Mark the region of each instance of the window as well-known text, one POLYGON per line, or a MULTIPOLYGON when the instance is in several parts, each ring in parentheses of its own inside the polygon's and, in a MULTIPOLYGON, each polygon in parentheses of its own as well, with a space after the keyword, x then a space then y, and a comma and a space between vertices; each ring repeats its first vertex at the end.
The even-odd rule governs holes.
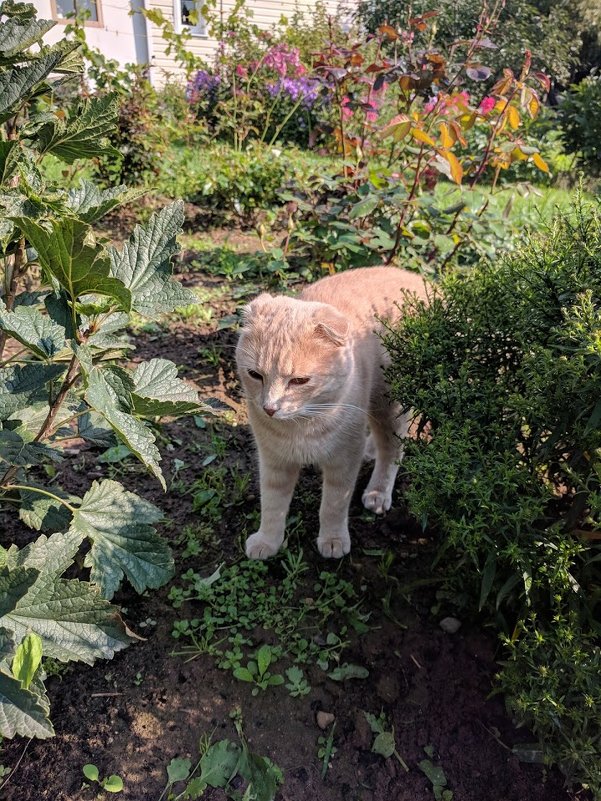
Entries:
POLYGON ((78 12, 85 16, 84 24, 94 26, 102 26, 102 17, 100 5, 100 0, 51 0, 52 11, 52 15, 55 20, 62 21, 70 21, 78 12))
POLYGON ((206 21, 203 17, 200 9, 202 4, 201 0, 175 0, 174 7, 175 27, 177 32, 187 29, 190 34, 194 36, 207 37, 206 21))

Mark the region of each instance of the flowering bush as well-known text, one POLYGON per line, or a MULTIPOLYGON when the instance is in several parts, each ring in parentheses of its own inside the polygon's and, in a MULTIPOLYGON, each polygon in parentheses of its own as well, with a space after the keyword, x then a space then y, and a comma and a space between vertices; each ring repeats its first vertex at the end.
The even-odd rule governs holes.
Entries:
POLYGON ((439 201, 436 186, 443 181, 473 189, 479 184, 496 185, 514 164, 528 164, 546 175, 550 168, 524 130, 524 121, 537 118, 541 105, 540 94, 549 88, 549 78, 541 73, 531 74, 531 58, 528 52, 518 75, 506 68, 492 86, 492 72, 480 55, 494 47, 489 37, 499 19, 483 12, 474 38, 456 43, 449 54, 414 48, 415 32, 423 32, 437 15, 434 11, 410 20, 406 31, 383 24, 375 35, 342 44, 331 39, 315 57, 309 77, 322 83, 319 129, 331 152, 340 159, 336 178, 322 176, 303 192, 288 198, 290 213, 283 254, 296 268, 299 255, 312 265, 319 264, 328 271, 397 260, 402 256, 403 265, 442 273, 451 263, 472 263, 483 255, 492 256, 499 244, 498 227, 487 212, 490 198, 484 193, 475 208, 467 199, 451 205, 439 201))
POLYGON ((303 63, 299 49, 284 42, 273 42, 270 33, 252 28, 228 31, 221 42, 215 70, 211 72, 205 69, 199 70, 189 82, 186 95, 198 118, 203 120, 214 134, 230 141, 236 149, 241 149, 249 140, 256 139, 272 144, 280 140, 307 146, 310 142, 319 112, 328 99, 327 88, 318 77, 309 74, 309 67, 303 63))

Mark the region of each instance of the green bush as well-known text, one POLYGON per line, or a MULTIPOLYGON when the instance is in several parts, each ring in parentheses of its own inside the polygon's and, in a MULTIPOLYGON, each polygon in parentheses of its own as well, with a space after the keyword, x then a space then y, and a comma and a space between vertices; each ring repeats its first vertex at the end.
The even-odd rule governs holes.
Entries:
POLYGON ((295 169, 289 156, 277 149, 257 144, 241 152, 237 151, 226 145, 214 145, 204 150, 181 148, 163 169, 156 182, 156 188, 172 197, 179 196, 202 207, 213 217, 237 217, 245 221, 252 219, 255 211, 282 204, 278 193, 295 169))
POLYGON ((598 175, 601 170, 601 77, 596 76, 585 79, 566 92, 559 107, 559 120, 563 136, 565 150, 569 153, 578 154, 580 161, 584 163, 587 169, 598 175))
POLYGON ((569 776, 601 793, 600 753, 599 616, 601 498, 601 218, 598 209, 580 204, 572 212, 563 214, 545 234, 531 237, 519 251, 496 264, 482 264, 466 275, 452 274, 444 278, 427 307, 420 303, 385 340, 392 360, 388 373, 394 398, 415 409, 421 435, 407 444, 406 468, 412 479, 407 499, 413 515, 442 532, 442 555, 448 580, 470 593, 476 607, 494 614, 509 647, 509 658, 501 673, 500 686, 507 691, 515 714, 530 725, 541 740, 547 760, 559 763, 569 776))
POLYGON ((56 23, 37 19, 32 4, 4 3, 0 8, 0 258, 3 292, 0 310, 0 506, 12 529, 23 525, 20 549, 4 535, 0 544, 0 736, 47 737, 53 734, 45 688, 44 656, 63 662, 109 659, 133 640, 111 601, 125 578, 139 593, 166 583, 174 571, 170 549, 154 528, 164 515, 150 502, 112 480, 91 481, 80 497, 67 490, 71 483, 63 445, 74 440, 104 451, 119 440, 165 488, 155 433, 159 417, 201 410, 196 392, 177 377, 176 365, 159 358, 128 367, 123 333, 134 313, 150 317, 194 301, 195 296, 171 278, 171 256, 179 250, 175 239, 184 221, 182 203, 175 203, 152 216, 146 226, 138 226, 121 249, 95 235, 94 226, 103 215, 136 196, 123 186, 102 190, 84 179, 74 188, 52 180, 43 166, 48 156, 70 165, 92 153, 110 156, 115 152, 106 138, 116 124, 117 105, 112 96, 96 97, 65 108, 57 104, 59 87, 82 71, 77 43, 64 41, 47 48, 41 38, 56 23), (80 554, 78 578, 64 578, 80 554))

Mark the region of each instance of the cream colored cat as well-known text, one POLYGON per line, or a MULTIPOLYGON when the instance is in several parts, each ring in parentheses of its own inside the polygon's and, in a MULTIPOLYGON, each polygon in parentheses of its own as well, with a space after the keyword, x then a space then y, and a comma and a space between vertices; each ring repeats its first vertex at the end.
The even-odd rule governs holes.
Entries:
POLYGON ((407 434, 407 420, 396 404, 389 404, 382 369, 388 359, 377 333, 381 327, 376 318, 398 319, 403 289, 425 297, 424 281, 417 275, 391 267, 374 267, 348 271, 323 279, 306 288, 297 298, 261 294, 244 309, 244 322, 236 352, 238 370, 248 405, 249 418, 258 449, 261 504, 260 529, 246 540, 247 557, 261 559, 275 555, 284 541, 286 516, 301 466, 311 464, 319 466, 324 474, 317 547, 324 557, 340 557, 350 552, 351 543, 348 527, 348 507, 366 448, 375 451, 375 466, 362 500, 366 508, 380 515, 389 509, 401 451, 398 435, 407 434), (371 431, 370 443, 366 443, 367 426, 371 431))

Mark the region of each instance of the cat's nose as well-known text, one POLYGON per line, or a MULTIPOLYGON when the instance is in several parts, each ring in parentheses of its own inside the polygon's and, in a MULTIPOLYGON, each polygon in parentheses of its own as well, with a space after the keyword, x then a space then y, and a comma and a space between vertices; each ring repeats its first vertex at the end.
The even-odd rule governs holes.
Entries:
POLYGON ((277 410, 277 407, 273 406, 265 405, 264 404, 263 409, 266 413, 268 415, 271 417, 274 415, 277 410))

